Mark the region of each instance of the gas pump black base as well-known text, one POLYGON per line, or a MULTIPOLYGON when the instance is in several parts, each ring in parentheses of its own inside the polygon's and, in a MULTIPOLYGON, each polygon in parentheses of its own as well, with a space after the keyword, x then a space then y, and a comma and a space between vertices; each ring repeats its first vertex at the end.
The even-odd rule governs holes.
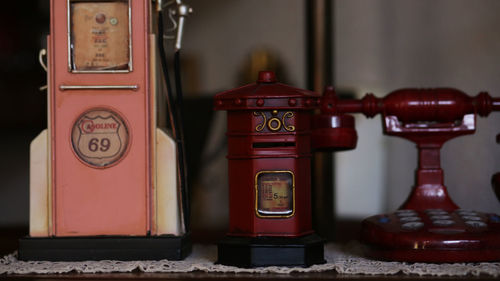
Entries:
POLYGON ((97 260, 119 260, 123 261, 138 260, 159 260, 163 259, 176 260, 184 259, 191 251, 191 243, 189 233, 182 236, 175 236, 171 235, 167 236, 134 237, 118 236, 96 237, 56 237, 44 238, 26 237, 19 240, 18 260, 53 261, 74 261, 97 260))
POLYGON ((218 243, 218 258, 217 263, 221 264, 247 268, 252 267, 275 266, 296 266, 307 267, 316 264, 325 263, 324 256, 324 240, 315 234, 295 238, 275 237, 248 237, 226 236, 223 240, 218 243))

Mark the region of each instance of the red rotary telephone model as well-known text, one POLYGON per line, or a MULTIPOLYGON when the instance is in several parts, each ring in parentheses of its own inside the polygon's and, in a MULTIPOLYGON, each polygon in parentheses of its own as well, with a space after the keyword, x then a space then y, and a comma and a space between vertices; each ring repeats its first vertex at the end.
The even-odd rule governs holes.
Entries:
MULTIPOLYGON (((405 138, 417 144, 418 152, 418 167, 416 173, 416 182, 409 197, 398 210, 392 213, 371 216, 362 222, 361 239, 367 246, 368 255, 383 259, 416 262, 470 262, 500 260, 500 216, 471 210, 460 209, 449 197, 443 182, 443 171, 440 165, 440 149, 445 142, 455 137, 475 133, 476 114, 485 117, 492 111, 500 111, 500 98, 494 98, 483 92, 473 98, 458 90, 446 88, 430 89, 403 89, 392 92, 384 98, 377 98, 370 93, 360 100, 339 100, 331 87, 327 88, 321 102, 321 114, 315 116, 312 143, 313 147, 320 149, 339 150, 351 149, 355 147, 357 138, 354 126, 354 118, 345 113, 363 113, 369 118, 381 113, 385 134, 405 138)), ((500 172, 491 179, 498 195, 500 190, 500 172)))

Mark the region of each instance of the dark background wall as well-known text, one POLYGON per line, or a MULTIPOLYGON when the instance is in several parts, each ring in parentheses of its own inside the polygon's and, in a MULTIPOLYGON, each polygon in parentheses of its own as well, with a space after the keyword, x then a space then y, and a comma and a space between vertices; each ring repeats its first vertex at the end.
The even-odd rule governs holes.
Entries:
POLYGON ((0 93, 1 97, 0 106, 0 176, 1 180, 0 189, 0 225, 27 225, 29 210, 28 186, 29 182, 28 172, 29 158, 29 143, 40 131, 46 127, 46 93, 38 89, 46 83, 45 73, 38 63, 38 51, 45 46, 45 37, 48 33, 49 11, 49 0, 37 0, 35 1, 4 1, 0 10, 0 93))
MULTIPOLYGON (((500 2, 493 0, 434 0, 372 1, 333 1, 331 14, 333 22, 335 82, 337 87, 351 90, 359 96, 369 91, 381 96, 400 87, 456 87, 472 95, 484 90, 495 96, 500 97, 500 2)), ((244 75, 251 54, 264 49, 283 67, 279 79, 297 87, 306 88, 306 33, 305 0, 185 0, 196 10, 187 22, 184 41, 183 60, 187 96, 191 99, 205 99, 204 111, 210 104, 210 99, 215 93, 247 83, 244 75)), ((45 73, 38 63, 38 51, 44 47, 49 25, 49 0, 3 1, 0 13, 0 138, 0 226, 28 225, 29 143, 46 125, 46 93, 38 90, 46 82, 45 73)), ((356 117, 360 139, 357 150, 336 154, 336 175, 335 198, 338 216, 359 218, 398 207, 406 197, 412 185, 417 153, 412 143, 382 135, 380 121, 356 117)), ((500 169, 500 145, 495 144, 494 137, 500 130, 500 112, 485 119, 478 119, 478 134, 453 140, 444 147, 442 160, 445 171, 445 183, 456 202, 463 207, 500 213, 500 206, 491 189, 489 182, 491 174, 500 169)), ((220 113, 213 115, 213 122, 202 125, 209 130, 202 147, 195 150, 199 175, 194 184, 195 215, 200 217, 198 223, 207 227, 214 225, 223 226, 227 221, 227 178, 224 146, 225 114, 220 113)), ((194 109, 189 115, 195 116, 203 110, 194 109)))

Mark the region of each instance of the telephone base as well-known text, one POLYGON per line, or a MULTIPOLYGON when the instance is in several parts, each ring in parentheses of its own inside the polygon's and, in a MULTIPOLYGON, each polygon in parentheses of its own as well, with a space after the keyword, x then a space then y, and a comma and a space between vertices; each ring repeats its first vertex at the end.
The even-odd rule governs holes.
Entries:
POLYGON ((485 249, 479 250, 462 250, 458 249, 454 250, 449 250, 429 249, 425 250, 399 249, 401 250, 393 249, 382 249, 371 247, 365 249, 365 254, 370 257, 382 260, 392 261, 411 262, 440 263, 452 263, 475 262, 491 262, 500 260, 500 249, 494 250, 485 249))
POLYGON ((134 237, 120 236, 98 237, 26 237, 19 240, 18 260, 53 261, 74 261, 97 260, 119 260, 123 261, 142 260, 159 260, 163 259, 176 260, 184 259, 191 251, 191 243, 189 233, 182 236, 175 236, 171 235, 165 236, 134 237))
POLYGON ((410 262, 433 262, 437 263, 452 262, 477 262, 496 261, 500 260, 500 219, 498 215, 465 210, 441 210, 434 209, 421 211, 409 210, 399 210, 394 213, 377 215, 365 219, 362 224, 361 239, 366 246, 366 254, 372 258, 410 262))
POLYGON ((315 234, 308 235, 296 238, 276 237, 248 237, 226 236, 223 240, 218 243, 218 259, 216 263, 221 264, 246 268, 266 266, 296 266, 307 267, 312 265, 325 263, 324 256, 324 240, 315 234))

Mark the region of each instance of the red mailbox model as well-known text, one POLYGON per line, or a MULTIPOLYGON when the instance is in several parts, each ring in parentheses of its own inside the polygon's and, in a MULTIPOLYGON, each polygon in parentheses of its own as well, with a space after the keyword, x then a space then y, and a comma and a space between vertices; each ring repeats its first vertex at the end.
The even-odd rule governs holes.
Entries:
POLYGON ((215 110, 228 110, 228 127, 227 131, 228 143, 230 219, 228 236, 218 244, 218 263, 247 267, 273 265, 298 265, 305 266, 323 262, 323 241, 313 233, 311 222, 310 157, 311 159, 310 126, 312 111, 319 104, 319 97, 314 93, 277 83, 274 72, 259 72, 258 82, 218 94, 215 98, 215 110))
POLYGON ((500 260, 500 219, 499 215, 460 209, 450 198, 444 185, 444 174, 440 164, 440 149, 445 142, 453 138, 475 132, 476 115, 486 116, 492 111, 500 111, 500 99, 491 97, 486 93, 481 93, 475 97, 471 97, 458 90, 446 88, 434 89, 403 89, 395 91, 380 100, 369 93, 361 100, 338 100, 330 87, 322 98, 322 114, 315 117, 314 146, 321 148, 354 148, 355 142, 352 131, 353 125, 346 122, 342 123, 336 120, 347 119, 346 113, 364 113, 368 118, 378 114, 382 115, 384 134, 402 137, 416 143, 419 154, 415 185, 409 197, 395 213, 376 215, 363 220, 361 235, 362 241, 369 246, 369 255, 384 259, 417 262, 470 262, 500 260))

